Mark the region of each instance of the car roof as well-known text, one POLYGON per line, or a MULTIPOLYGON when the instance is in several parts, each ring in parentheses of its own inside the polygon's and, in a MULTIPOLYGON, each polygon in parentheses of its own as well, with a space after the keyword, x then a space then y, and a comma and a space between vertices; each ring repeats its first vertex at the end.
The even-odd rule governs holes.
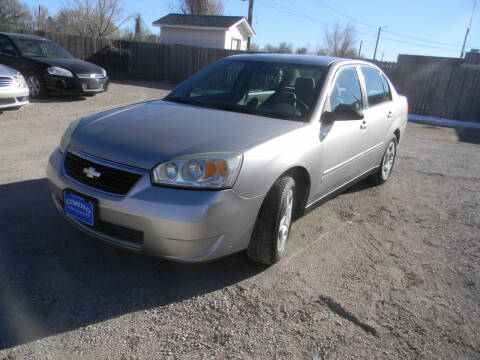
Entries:
POLYGON ((309 55, 291 54, 275 54, 269 53, 267 54, 234 55, 227 58, 230 59, 248 61, 269 62, 299 64, 305 65, 324 66, 328 66, 335 62, 349 60, 349 59, 338 58, 334 57, 322 56, 309 55))
POLYGON ((333 64, 344 65, 365 65, 374 67, 381 70, 376 63, 368 60, 343 58, 335 57, 311 55, 295 54, 286 54, 263 53, 259 54, 234 55, 226 58, 229 59, 245 61, 268 62, 276 63, 295 64, 328 67, 333 64))
POLYGON ((50 40, 39 36, 23 34, 15 33, 0 32, 0 35, 2 35, 6 36, 10 38, 18 39, 22 39, 41 40, 50 41, 50 40))

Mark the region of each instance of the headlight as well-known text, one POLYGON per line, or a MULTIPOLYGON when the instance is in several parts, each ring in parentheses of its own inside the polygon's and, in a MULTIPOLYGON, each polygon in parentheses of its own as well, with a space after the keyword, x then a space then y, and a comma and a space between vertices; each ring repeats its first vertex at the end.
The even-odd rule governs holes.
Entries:
POLYGON ((107 71, 105 69, 101 68, 102 72, 104 77, 107 77, 107 71))
POLYGON ((71 122, 62 137, 60 143, 59 148, 62 153, 65 152, 65 151, 69 144, 72 136, 74 132, 80 123, 82 119, 81 118, 75 120, 71 122))
POLYGON ((179 157, 163 163, 154 168, 152 174, 152 184, 194 188, 215 189, 220 189, 232 187, 240 169, 243 157, 241 153, 205 153, 179 157))
POLYGON ((17 83, 20 88, 26 88, 27 86, 25 79, 19 72, 18 74, 14 76, 14 79, 16 83, 17 83))
POLYGON ((59 67, 54 66, 52 67, 47 68, 47 72, 52 75, 67 77, 73 77, 73 73, 70 71, 66 69, 59 67))

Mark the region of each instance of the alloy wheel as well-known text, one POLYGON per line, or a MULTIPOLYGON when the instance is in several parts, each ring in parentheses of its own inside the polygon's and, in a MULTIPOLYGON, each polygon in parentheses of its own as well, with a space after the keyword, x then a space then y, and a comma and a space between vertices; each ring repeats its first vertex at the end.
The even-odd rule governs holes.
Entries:
POLYGON ((286 207, 282 216, 279 226, 278 230, 277 249, 279 253, 282 253, 285 249, 289 233, 292 215, 293 205, 293 191, 294 190, 290 189, 287 195, 286 202, 286 207))
POLYGON ((30 94, 32 97, 36 97, 40 94, 41 86, 39 79, 36 76, 32 75, 27 78, 27 84, 29 88, 30 92, 30 94))
POLYGON ((396 149, 396 145, 394 141, 391 141, 384 156, 382 164, 382 176, 383 180, 387 180, 392 170, 395 157, 396 149))

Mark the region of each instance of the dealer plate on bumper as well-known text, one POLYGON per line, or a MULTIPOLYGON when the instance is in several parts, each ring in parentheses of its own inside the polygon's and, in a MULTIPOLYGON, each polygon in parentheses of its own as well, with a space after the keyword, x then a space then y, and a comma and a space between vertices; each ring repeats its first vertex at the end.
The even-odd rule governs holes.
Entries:
POLYGON ((88 225, 93 226, 95 217, 95 205, 93 199, 86 199, 80 195, 74 194, 66 190, 64 193, 64 205, 65 213, 69 216, 79 221, 88 225))

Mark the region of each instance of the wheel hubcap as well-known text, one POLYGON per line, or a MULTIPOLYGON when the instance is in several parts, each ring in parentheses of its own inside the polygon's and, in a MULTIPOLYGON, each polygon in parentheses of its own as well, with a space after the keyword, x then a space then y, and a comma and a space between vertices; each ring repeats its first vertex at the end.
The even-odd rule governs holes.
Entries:
POLYGON ((284 211, 283 215, 280 221, 278 232, 277 249, 280 253, 284 251, 288 237, 289 233, 292 215, 293 205, 293 191, 294 190, 290 189, 287 196, 286 203, 286 207, 284 211))
POLYGON ((382 165, 382 176, 384 180, 387 180, 392 170, 395 157, 396 147, 394 142, 392 141, 389 145, 385 154, 382 165))
POLYGON ((36 95, 37 97, 40 92, 40 85, 41 87, 39 80, 34 76, 30 76, 27 80, 27 84, 29 88, 30 92, 30 95, 35 97, 36 95))

